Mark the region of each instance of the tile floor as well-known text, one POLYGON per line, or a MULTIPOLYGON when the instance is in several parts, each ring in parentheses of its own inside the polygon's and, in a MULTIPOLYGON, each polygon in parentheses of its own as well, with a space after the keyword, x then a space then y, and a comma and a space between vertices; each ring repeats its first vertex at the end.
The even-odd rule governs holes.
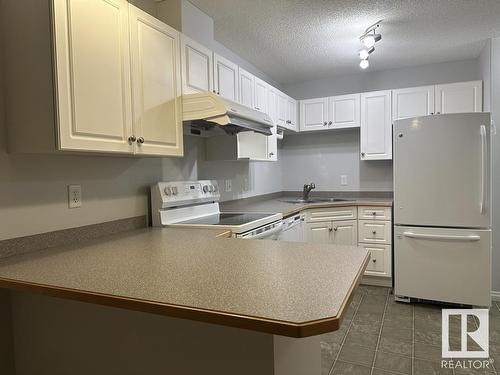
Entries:
MULTIPOLYGON (((490 313, 490 356, 493 360, 493 367, 496 361, 499 373, 495 368, 488 370, 441 369, 441 306, 417 303, 409 304, 395 302, 390 289, 379 287, 360 285, 357 290, 339 331, 322 335, 321 341, 322 361, 322 375, 352 374, 357 375, 381 375, 408 374, 412 375, 455 374, 500 374, 500 303, 493 303, 490 313)), ((459 335, 454 335, 453 331, 459 332, 459 321, 450 320, 450 344, 452 350, 457 350, 455 345, 459 344, 459 335)), ((474 326, 476 323, 472 318, 468 325, 474 326)))

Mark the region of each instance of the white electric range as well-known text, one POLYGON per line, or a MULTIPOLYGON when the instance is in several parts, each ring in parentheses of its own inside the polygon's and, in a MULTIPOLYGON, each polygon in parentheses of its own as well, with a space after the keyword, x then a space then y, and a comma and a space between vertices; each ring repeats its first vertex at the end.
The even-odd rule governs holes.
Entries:
POLYGON ((282 213, 274 213, 220 212, 219 206, 220 194, 217 181, 213 180, 200 180, 195 181, 158 182, 151 187, 151 194, 152 216, 154 226, 165 226, 195 228, 218 228, 231 231, 234 237, 250 239, 277 239, 282 229, 282 213))

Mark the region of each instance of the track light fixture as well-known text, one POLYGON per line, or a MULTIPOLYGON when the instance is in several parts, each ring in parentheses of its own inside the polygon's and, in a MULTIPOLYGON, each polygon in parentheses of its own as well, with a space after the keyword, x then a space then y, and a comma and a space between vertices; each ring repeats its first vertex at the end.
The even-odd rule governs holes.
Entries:
POLYGON ((376 29, 380 27, 382 20, 379 21, 368 27, 363 34, 359 38, 360 42, 363 44, 363 48, 359 52, 359 56, 361 60, 360 63, 360 68, 364 69, 368 68, 369 64, 368 59, 369 55, 374 52, 375 48, 374 47, 377 42, 381 40, 382 37, 381 34, 376 32, 376 29))

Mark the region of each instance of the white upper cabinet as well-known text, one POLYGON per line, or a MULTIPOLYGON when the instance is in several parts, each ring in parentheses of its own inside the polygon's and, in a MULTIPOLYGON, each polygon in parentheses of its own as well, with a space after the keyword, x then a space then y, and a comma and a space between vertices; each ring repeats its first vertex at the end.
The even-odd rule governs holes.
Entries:
POLYGON ((278 98, 277 91, 272 86, 268 86, 267 90, 267 112, 273 121, 272 136, 268 136, 268 159, 271 161, 277 161, 277 120, 278 102, 278 98))
POLYGON ((265 113, 269 113, 268 110, 268 99, 267 94, 269 85, 264 81, 254 76, 254 109, 258 110, 265 113))
POLYGON ((436 98, 436 114, 454 113, 473 112, 481 112, 483 107, 482 98, 482 81, 468 81, 470 82, 465 82, 437 85, 435 86, 436 98))
POLYGON ((348 95, 335 96, 328 98, 328 110, 329 114, 328 123, 329 128, 333 128, 337 129, 342 128, 347 128, 360 127, 360 94, 350 94, 348 95))
POLYGON ((277 93, 278 97, 278 101, 277 124, 282 127, 286 127, 289 115, 288 110, 288 100, 287 96, 283 93, 279 91, 277 93))
POLYGON ((391 104, 391 90, 365 93, 361 94, 361 127, 360 138, 361 160, 379 160, 392 158, 392 137, 391 104))
POLYGON ((239 67, 239 79, 238 83, 239 87, 239 100, 240 104, 244 105, 251 108, 254 108, 254 76, 250 73, 239 67))
POLYGON ((133 101, 135 149, 136 154, 147 155, 182 156, 183 152, 183 143, 181 101, 181 66, 179 54, 179 33, 174 29, 130 4, 129 14, 130 26, 130 41, 132 68, 133 101))
POLYGON ((297 116, 297 101, 290 97, 287 97, 288 120, 287 122, 288 126, 286 127, 290 130, 294 131, 298 131, 297 116))
POLYGON ((419 116, 432 115, 435 111, 435 105, 434 95, 435 87, 433 86, 426 86, 400 89, 392 91, 392 113, 393 111, 392 119, 395 120, 419 116))
POLYGON ((237 102, 238 100, 238 91, 239 93, 238 82, 239 79, 238 74, 238 66, 230 61, 215 53, 214 54, 214 89, 217 94, 227 99, 237 102))
POLYGON ((181 35, 181 52, 182 74, 182 90, 183 94, 188 94, 206 91, 215 91, 213 87, 213 54, 211 50, 182 34, 181 35))
POLYGON ((321 98, 305 100, 300 101, 300 131, 321 130, 360 127, 360 94, 351 94, 345 95, 321 98))
POLYGON ((328 98, 321 98, 317 99, 301 100, 300 102, 300 131, 322 130, 328 128, 328 98))
POLYGON ((55 0, 53 4, 53 14, 55 47, 55 67, 56 71, 58 120, 58 137, 60 150, 132 153, 134 148, 128 139, 132 132, 131 87, 129 52, 128 3, 124 0, 109 0, 75 1, 55 0))

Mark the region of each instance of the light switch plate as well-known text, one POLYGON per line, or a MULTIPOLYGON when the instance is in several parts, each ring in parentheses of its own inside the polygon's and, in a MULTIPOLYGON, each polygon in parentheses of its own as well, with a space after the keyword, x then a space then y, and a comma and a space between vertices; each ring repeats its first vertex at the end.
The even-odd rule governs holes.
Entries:
POLYGON ((81 185, 68 185, 68 204, 69 208, 78 208, 82 206, 82 192, 81 185))
POLYGON ((343 175, 339 176, 341 177, 341 184, 342 186, 346 186, 348 184, 347 181, 347 175, 343 175))

